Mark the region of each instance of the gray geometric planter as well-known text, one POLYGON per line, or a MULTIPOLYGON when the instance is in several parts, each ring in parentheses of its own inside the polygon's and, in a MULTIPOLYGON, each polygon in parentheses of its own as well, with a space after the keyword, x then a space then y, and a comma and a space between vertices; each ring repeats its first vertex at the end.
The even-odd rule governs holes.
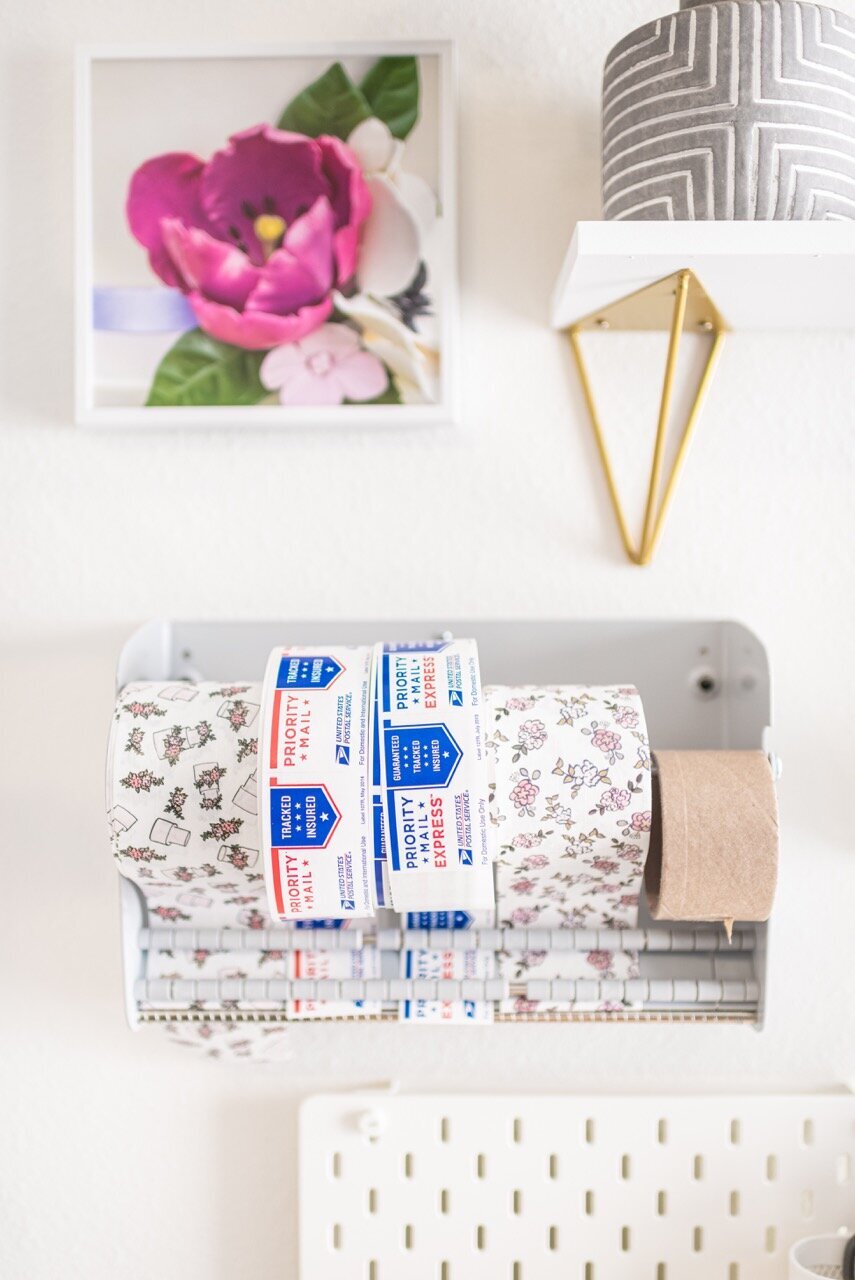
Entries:
POLYGON ((605 66, 603 97, 603 200, 606 219, 675 220, 714 219, 757 220, 855 219, 855 19, 822 6, 800 0, 681 0, 681 11, 641 27, 623 39, 610 53, 605 66))

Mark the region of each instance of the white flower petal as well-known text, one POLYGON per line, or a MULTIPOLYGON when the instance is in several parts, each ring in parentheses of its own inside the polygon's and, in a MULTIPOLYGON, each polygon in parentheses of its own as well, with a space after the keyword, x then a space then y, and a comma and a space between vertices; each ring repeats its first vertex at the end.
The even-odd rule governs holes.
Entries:
POLYGON ((435 223, 437 215, 437 199, 435 193, 427 182, 417 175, 401 171, 394 177, 395 184, 404 202, 417 221, 423 240, 435 223))
POLYGON ((355 154, 366 175, 382 172, 388 167, 396 153, 395 140, 387 125, 377 117, 371 117, 358 124, 347 139, 347 144, 355 154))
POLYGON ((418 221, 406 206, 394 184, 380 174, 367 179, 372 197, 372 211, 364 228, 358 263, 357 274, 362 291, 389 296, 405 290, 416 274, 421 256, 421 243, 418 221))

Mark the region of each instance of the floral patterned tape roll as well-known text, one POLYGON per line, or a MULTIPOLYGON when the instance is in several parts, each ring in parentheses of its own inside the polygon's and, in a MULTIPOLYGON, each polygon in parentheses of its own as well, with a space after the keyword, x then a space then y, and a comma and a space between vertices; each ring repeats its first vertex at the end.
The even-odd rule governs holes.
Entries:
POLYGON ((251 683, 232 684, 164 682, 127 685, 118 697, 108 752, 107 809, 113 853, 121 873, 137 883, 145 895, 151 922, 209 927, 267 928, 262 871, 260 867, 256 793, 257 730, 260 685, 251 683))
POLYGON ((499 851, 497 878, 500 922, 509 926, 634 928, 651 825, 651 776, 647 734, 640 697, 632 686, 607 687, 491 688, 485 691, 493 718, 489 741, 495 791, 491 798, 491 821, 496 825, 499 851))
MULTIPOLYGON (((500 924, 520 927, 635 928, 651 825, 651 773, 647 733, 640 696, 633 686, 489 687, 485 692, 490 724, 488 744, 491 772, 490 814, 497 838, 496 890, 500 924)), ((575 957, 573 973, 552 974, 546 957, 529 956, 521 972, 519 956, 502 961, 502 975, 514 980, 529 976, 628 977, 637 975, 637 954, 594 952, 575 957)), ((560 1006, 510 1003, 517 1012, 552 1012, 560 1006)))

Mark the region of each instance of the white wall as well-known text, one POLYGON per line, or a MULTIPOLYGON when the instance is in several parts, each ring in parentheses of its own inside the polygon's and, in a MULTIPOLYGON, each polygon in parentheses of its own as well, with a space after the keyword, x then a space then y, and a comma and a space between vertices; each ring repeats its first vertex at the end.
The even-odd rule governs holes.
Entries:
MULTIPOLYGON (((546 300, 575 219, 598 214, 598 73, 608 47, 631 26, 665 11, 662 0, 291 0, 287 3, 2 0, 2 277, 0 539, 3 565, 2 848, 0 1167, 4 1188, 0 1273, 11 1280, 287 1278, 295 1269, 295 1106, 308 1090, 399 1076, 406 1086, 526 1089, 825 1088, 855 1073, 855 970, 851 638, 854 619, 855 336, 737 336, 730 342, 657 563, 643 572, 622 562, 564 343, 546 328, 546 300), (776 745, 786 764, 781 793, 785 853, 774 929, 768 1030, 693 1028, 302 1029, 297 1060, 271 1074, 198 1061, 171 1048, 157 1032, 127 1032, 120 1003, 115 873, 103 834, 102 769, 116 655, 126 633, 148 616, 385 617, 466 614, 481 616, 731 616, 748 622, 769 644, 776 684, 776 745), (458 429, 401 433, 91 435, 71 427, 72 191, 72 54, 75 41, 282 40, 289 39, 455 36, 460 48, 464 396, 458 429), (424 526, 390 525, 388 499, 393 490, 431 517, 446 549, 436 570, 413 572, 424 526), (330 493, 342 518, 321 515, 330 493)), ((625 436, 650 437, 653 403, 636 403, 626 382, 613 395, 626 409, 625 436)), ((640 374, 643 359, 628 349, 613 368, 640 374)))

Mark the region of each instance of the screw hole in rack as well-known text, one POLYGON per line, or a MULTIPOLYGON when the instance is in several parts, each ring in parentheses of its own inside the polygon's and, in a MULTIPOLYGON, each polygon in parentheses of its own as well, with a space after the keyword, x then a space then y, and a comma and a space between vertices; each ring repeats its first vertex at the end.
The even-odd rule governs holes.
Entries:
POLYGON ((479 1251, 483 1251, 486 1247, 486 1229, 483 1224, 479 1224, 476 1229, 476 1247, 479 1251))
POLYGON ((377 1213, 378 1199, 377 1189, 373 1187, 369 1189, 368 1196, 368 1212, 373 1215, 377 1213))
POLYGON ((802 1130, 802 1141, 804 1145, 809 1146, 813 1144, 814 1140, 814 1124, 812 1118, 807 1118, 803 1121, 802 1130))
POLYGON ((403 1167, 404 1177, 408 1179, 412 1179, 414 1166, 413 1161, 413 1154, 410 1152, 406 1152, 404 1156, 403 1167))
POLYGON ((446 1116, 442 1116, 440 1123, 440 1139, 442 1143, 448 1143, 450 1140, 450 1119, 446 1116))
POLYGON ((701 1181, 704 1176, 704 1158, 702 1154, 695 1154, 693 1161, 693 1179, 696 1181, 701 1181))
POLYGON ((486 1176, 486 1157, 484 1153, 478 1153, 476 1160, 476 1174, 479 1179, 483 1180, 486 1176))
POLYGON ((450 1264, 447 1260, 443 1260, 440 1265, 439 1280, 451 1280, 450 1264))
POLYGON ((337 1151, 332 1154, 331 1168, 333 1178, 337 1179, 341 1177, 342 1161, 341 1153, 337 1151))
POLYGON ((523 1280, 523 1269, 521 1261, 516 1261, 513 1263, 512 1274, 512 1280, 523 1280))
POLYGON ((593 1118, 590 1117, 585 1120, 584 1133, 585 1142, 589 1145, 593 1145, 595 1141, 595 1123, 593 1118))
POLYGON ((656 1199, 656 1211, 658 1216, 663 1217, 667 1215, 667 1193, 664 1189, 659 1191, 658 1191, 656 1199))
POLYGON ((703 1250, 703 1228, 697 1224, 693 1229, 692 1238, 692 1248, 695 1253, 701 1253, 703 1250))
POLYGON ((590 1261, 585 1263, 584 1272, 584 1280, 595 1280, 595 1270, 594 1263, 590 1261))
POLYGON ((521 1118, 517 1117, 513 1119, 512 1132, 513 1141, 516 1145, 522 1142, 522 1122, 521 1118))
POLYGON ((548 1247, 550 1251, 557 1251, 559 1246, 558 1226, 554 1225, 549 1226, 548 1239, 548 1247))
POLYGON ((370 1259, 368 1266, 368 1280, 377 1280, 378 1274, 378 1265, 376 1259, 370 1259))
POLYGON ((657 1141, 659 1145, 665 1145, 668 1140, 668 1126, 667 1119, 663 1118, 659 1118, 657 1125, 657 1141))
POLYGON ((584 1205, 584 1209, 586 1216, 593 1216, 594 1212, 595 1200, 594 1192, 591 1188, 585 1191, 584 1205))
POLYGON ((740 1194, 738 1190, 732 1190, 729 1199, 729 1212, 731 1217, 735 1217, 739 1216, 740 1210, 740 1194))
POLYGON ((340 1223, 335 1223, 332 1227, 332 1245, 335 1250, 340 1250, 342 1246, 342 1229, 340 1223))
POLYGON ((631 1158, 628 1153, 624 1153, 621 1158, 620 1167, 620 1175, 622 1180, 626 1181, 630 1179, 631 1175, 631 1158))
POLYGON ((514 1215, 519 1216, 522 1212, 522 1207, 523 1203, 522 1192, 520 1189, 514 1189, 512 1196, 512 1208, 514 1215))
POLYGON ((412 1250, 414 1242, 414 1232, 412 1224, 406 1224, 404 1230, 404 1248, 407 1250, 412 1250))
POLYGON ((624 1225, 621 1227, 620 1238, 620 1247, 622 1252, 626 1253, 631 1250, 631 1233, 629 1225, 624 1225))
POLYGON ((440 1212, 447 1215, 450 1211, 450 1194, 448 1188, 442 1188, 440 1192, 440 1198, 439 1202, 440 1206, 440 1212))
POLYGON ((656 1269, 656 1280, 667 1280, 667 1265, 663 1262, 658 1262, 656 1269))
POLYGON ((733 1261, 728 1268, 728 1280, 739 1280, 739 1264, 733 1261))
POLYGON ((767 1253, 771 1254, 775 1252, 777 1245, 777 1234, 775 1226, 771 1225, 766 1228, 764 1241, 765 1245, 765 1249, 767 1253))
POLYGON ((773 1154, 768 1154, 766 1161, 766 1177, 767 1181, 772 1182, 776 1180, 778 1171, 777 1155, 773 1154))
POLYGON ((557 1154, 554 1153, 549 1156, 549 1175, 550 1179, 555 1180, 559 1177, 559 1163, 557 1154))
POLYGON ((730 1144, 734 1146, 739 1145, 741 1138, 741 1121, 737 1118, 733 1118, 730 1123, 729 1132, 729 1138, 730 1144))

